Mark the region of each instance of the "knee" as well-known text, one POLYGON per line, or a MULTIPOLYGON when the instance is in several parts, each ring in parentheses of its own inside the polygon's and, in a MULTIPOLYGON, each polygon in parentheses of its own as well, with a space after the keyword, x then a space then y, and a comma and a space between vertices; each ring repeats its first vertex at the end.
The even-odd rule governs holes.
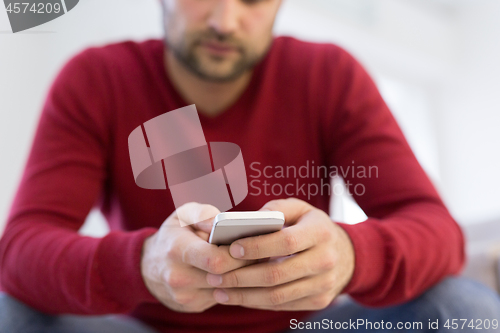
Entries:
POLYGON ((432 307, 440 318, 445 319, 496 319, 500 318, 500 298, 496 293, 487 287, 477 282, 459 277, 449 277, 437 285, 427 291, 419 300, 423 301, 432 307))
POLYGON ((49 316, 45 316, 6 294, 0 292, 0 332, 18 333, 25 332, 40 332, 44 323, 51 319, 49 316))
POLYGON ((8 295, 0 292, 0 328, 7 323, 14 322, 17 318, 28 310, 27 307, 15 299, 8 295))

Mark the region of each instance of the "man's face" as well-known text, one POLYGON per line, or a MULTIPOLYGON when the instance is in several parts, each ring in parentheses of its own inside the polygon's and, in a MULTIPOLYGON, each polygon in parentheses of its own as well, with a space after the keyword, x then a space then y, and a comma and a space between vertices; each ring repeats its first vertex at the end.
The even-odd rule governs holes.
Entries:
POLYGON ((234 80, 256 64, 265 54, 272 40, 272 28, 281 0, 161 0, 163 5, 165 32, 165 40, 169 48, 178 60, 182 63, 192 72, 204 80, 221 82, 234 80))

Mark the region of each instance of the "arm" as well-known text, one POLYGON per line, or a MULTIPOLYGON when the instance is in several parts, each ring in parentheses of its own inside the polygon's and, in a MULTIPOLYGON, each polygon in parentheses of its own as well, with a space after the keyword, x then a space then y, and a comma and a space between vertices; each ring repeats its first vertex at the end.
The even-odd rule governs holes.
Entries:
POLYGON ((344 91, 338 112, 333 113, 327 123, 332 127, 328 149, 331 165, 336 165, 345 169, 350 165, 368 167, 375 166, 370 177, 359 177, 349 172, 344 179, 352 184, 361 184, 366 191, 363 195, 352 194, 369 219, 357 225, 341 225, 348 234, 354 246, 356 263, 353 276, 345 291, 362 303, 374 306, 401 303, 417 296, 449 274, 457 274, 464 261, 464 246, 461 230, 447 210, 429 179, 417 161, 397 124, 368 74, 356 61, 346 54, 344 58, 346 62, 344 78, 348 88, 344 91))
POLYGON ((99 314, 128 312, 142 302, 156 301, 144 285, 140 271, 141 250, 144 240, 157 230, 148 228, 131 232, 112 232, 101 239, 80 236, 77 232, 89 211, 101 194, 105 181, 110 127, 107 113, 110 109, 103 97, 108 93, 98 62, 90 63, 90 55, 86 52, 77 56, 66 65, 55 81, 46 100, 26 167, 8 219, 8 223, 0 243, 0 276, 2 288, 11 295, 44 312, 55 313, 99 314))
POLYGON ((434 188, 415 158, 398 126, 370 78, 360 65, 345 52, 340 52, 334 62, 337 67, 324 72, 336 74, 330 81, 333 98, 327 98, 329 104, 321 106, 322 118, 319 125, 324 138, 323 147, 328 164, 344 171, 355 166, 363 166, 368 174, 369 167, 374 167, 372 176, 349 172, 345 173, 346 182, 359 185, 357 194, 351 189, 356 200, 369 217, 367 221, 354 225, 332 223, 327 214, 300 200, 293 199, 270 201, 263 209, 281 210, 285 213, 287 228, 273 234, 236 240, 229 248, 233 257, 250 260, 271 257, 282 258, 242 268, 219 276, 209 274, 207 278, 210 284, 215 287, 214 296, 220 303, 275 310, 316 310, 326 307, 341 292, 349 293, 356 300, 369 306, 382 306, 402 303, 416 297, 448 275, 457 273, 464 262, 463 238, 460 229, 445 207, 434 188))

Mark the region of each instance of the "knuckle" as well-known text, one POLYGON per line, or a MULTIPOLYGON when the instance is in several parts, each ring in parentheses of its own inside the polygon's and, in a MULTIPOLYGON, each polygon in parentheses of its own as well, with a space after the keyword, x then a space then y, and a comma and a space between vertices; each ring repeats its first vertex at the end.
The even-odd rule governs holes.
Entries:
POLYGON ((183 293, 174 293, 173 298, 173 299, 176 303, 181 305, 186 306, 194 300, 193 296, 183 293))
POLYGON ((334 226, 332 221, 331 221, 328 216, 328 223, 330 224, 323 224, 322 229, 321 227, 319 231, 321 231, 319 237, 319 241, 324 242, 329 242, 335 239, 335 226, 334 226))
POLYGON ((236 295, 235 299, 237 300, 238 304, 247 304, 247 298, 245 294, 246 293, 240 292, 239 291, 236 295))
POLYGON ((269 298, 271 304, 274 305, 278 305, 284 303, 285 299, 285 295, 284 292, 278 289, 273 289, 275 290, 270 291, 269 298))
MULTIPOLYGON (((291 233, 287 231, 286 231, 284 236, 283 239, 284 248, 286 252, 290 253, 294 253, 297 251, 298 247, 297 238, 291 233)), ((288 229, 284 229, 283 231, 287 230, 288 229)))
POLYGON ((236 289, 226 293, 228 294, 231 304, 236 305, 242 305, 246 304, 247 300, 245 293, 236 289))
POLYGON ((172 288, 176 289, 177 288, 181 288, 187 285, 187 278, 178 273, 170 271, 164 274, 164 278, 163 279, 166 284, 172 288))
POLYGON ((336 287, 336 279, 332 277, 328 277, 330 278, 325 279, 321 285, 321 290, 324 291, 331 291, 335 289, 336 287))
POLYGON ((258 236, 254 239, 256 240, 248 240, 245 244, 244 246, 247 253, 245 253, 247 257, 248 256, 249 256, 253 258, 260 258, 261 249, 260 249, 259 245, 259 241, 258 241, 261 236, 258 236))
POLYGON ((278 266, 274 265, 270 265, 267 269, 267 270, 264 276, 264 280, 266 285, 274 285, 278 284, 281 280, 282 278, 282 274, 281 270, 278 266))
POLYGON ((238 275, 233 271, 228 273, 224 276, 224 281, 227 286, 230 287, 239 287, 240 285, 239 278, 238 280, 238 275))
POLYGON ((226 261, 222 256, 218 255, 208 260, 207 267, 208 272, 212 273, 213 274, 221 274, 225 273, 225 263, 226 261))
POLYGON ((313 257, 309 259, 308 258, 304 258, 290 263, 290 270, 293 272, 304 272, 304 274, 309 275, 313 274, 314 266, 314 262, 316 257, 313 257))
POLYGON ((172 246, 166 250, 166 257, 169 259, 173 260, 177 260, 181 257, 180 252, 180 247, 176 246, 175 247, 175 243, 174 246, 172 246))
POLYGON ((332 239, 332 235, 330 231, 328 228, 324 228, 322 227, 317 229, 315 237, 316 239, 316 243, 322 243, 330 241, 332 239))
POLYGON ((312 302, 314 309, 319 310, 326 308, 331 302, 330 298, 327 296, 325 295, 321 295, 316 297, 312 300, 312 302))
POLYGON ((318 261, 320 271, 328 271, 334 269, 334 268, 336 265, 336 259, 334 255, 330 253, 331 254, 325 254, 322 258, 322 259, 318 261))

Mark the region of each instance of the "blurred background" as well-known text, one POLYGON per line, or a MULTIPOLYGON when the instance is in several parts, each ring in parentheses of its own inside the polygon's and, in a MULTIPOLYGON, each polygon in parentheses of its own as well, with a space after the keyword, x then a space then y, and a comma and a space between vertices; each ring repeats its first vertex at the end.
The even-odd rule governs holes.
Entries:
MULTIPOLYGON (((370 72, 396 117, 416 155, 443 197, 453 215, 466 231, 469 242, 468 249, 471 258, 467 270, 494 287, 498 287, 498 257, 500 240, 500 19, 500 1, 494 0, 285 0, 274 29, 277 35, 290 35, 307 40, 336 43, 351 52, 370 72)), ((162 37, 161 13, 158 0, 82 0, 75 9, 56 20, 24 32, 12 34, 4 6, 0 8, 0 150, 1 154, 0 191, 0 235, 25 162, 42 104, 50 84, 61 67, 72 55, 86 47, 128 39, 139 40, 162 37)), ((363 214, 350 199, 343 197, 334 202, 339 219, 354 223, 363 219, 363 214)), ((81 233, 98 236, 107 233, 99 213, 92 212, 81 233)))

